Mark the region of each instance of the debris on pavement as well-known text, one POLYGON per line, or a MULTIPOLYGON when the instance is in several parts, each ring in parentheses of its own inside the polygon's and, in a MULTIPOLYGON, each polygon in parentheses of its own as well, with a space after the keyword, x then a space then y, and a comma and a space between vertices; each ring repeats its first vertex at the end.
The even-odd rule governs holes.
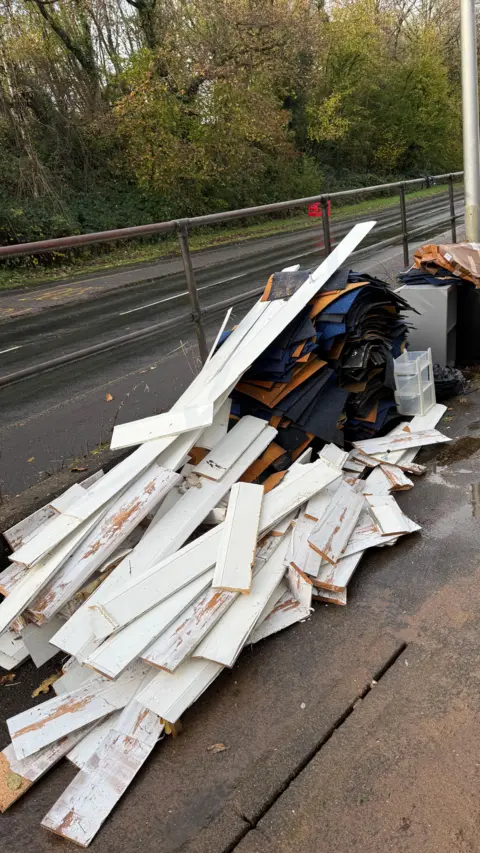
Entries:
POLYGON ((224 751, 228 749, 227 748, 224 743, 218 743, 210 745, 206 748, 208 752, 211 752, 212 754, 216 754, 224 751))
POLYGON ((42 694, 47 694, 56 681, 63 675, 62 671, 53 674, 44 679, 32 692, 32 698, 35 698, 42 694))
MULTIPOLYGON (((61 649, 66 656, 59 674, 43 681, 35 693, 53 686, 56 695, 7 719, 11 742, 0 754, 0 810, 5 810, 65 756, 79 771, 42 821, 42 827, 87 847, 163 735, 179 733, 181 715, 204 693, 225 667, 232 668, 244 648, 309 617, 313 600, 344 606, 349 582, 367 548, 393 546, 400 537, 421 530, 397 505, 396 492, 411 488, 425 468, 413 462, 422 445, 451 441, 435 429, 447 407, 439 404, 408 422, 399 417, 393 401, 392 358, 404 348, 408 329, 400 311, 408 305, 380 282, 341 267, 375 223, 357 224, 317 269, 306 273, 293 269, 271 276, 264 295, 229 334, 220 335, 206 363, 170 412, 115 427, 112 442, 137 448, 107 473, 98 472, 4 533, 12 549, 10 566, 0 575, 0 665, 10 671, 29 656, 44 661, 61 649)), ((206 748, 214 754, 229 748, 218 742, 206 748)))

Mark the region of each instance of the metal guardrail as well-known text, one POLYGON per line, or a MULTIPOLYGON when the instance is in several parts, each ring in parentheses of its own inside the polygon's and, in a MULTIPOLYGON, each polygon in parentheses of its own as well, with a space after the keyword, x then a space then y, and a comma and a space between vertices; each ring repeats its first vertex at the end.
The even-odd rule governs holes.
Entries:
MULTIPOLYGON (((189 244, 189 234, 192 229, 248 217, 274 213, 320 203, 322 211, 322 221, 325 255, 331 254, 332 246, 328 208, 331 200, 360 196, 398 189, 402 230, 403 259, 406 267, 409 262, 409 235, 405 192, 406 188, 425 183, 429 185, 436 181, 446 181, 448 185, 452 242, 456 242, 456 219, 454 192, 454 180, 463 177, 464 172, 453 172, 367 187, 351 189, 269 204, 195 217, 93 233, 0 247, 0 261, 7 258, 77 247, 96 243, 143 237, 155 234, 177 233, 183 262, 191 308, 190 318, 194 324, 202 363, 209 354, 202 319, 206 312, 201 309, 189 244)), ((172 321, 157 324, 149 329, 124 336, 130 340, 169 327, 172 321)), ((86 349, 84 357, 90 354, 96 347, 86 349)), ((237 300, 229 300, 229 304, 239 301, 246 301, 244 296, 237 300)), ((62 362, 63 357, 54 361, 62 362)), ((98 348, 106 348, 99 343, 98 348)), ((215 311, 221 306, 215 305, 215 311)), ((3 381, 0 385, 10 383, 3 381)))

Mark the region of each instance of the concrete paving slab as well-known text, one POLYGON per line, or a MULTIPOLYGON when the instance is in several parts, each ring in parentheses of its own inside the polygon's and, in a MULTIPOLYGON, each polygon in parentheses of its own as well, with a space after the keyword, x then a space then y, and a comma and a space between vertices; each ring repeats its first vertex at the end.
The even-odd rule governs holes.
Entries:
POLYGON ((475 611, 460 628, 451 628, 444 646, 428 652, 421 644, 411 644, 393 667, 295 780, 249 835, 234 849, 240 853, 297 853, 328 853, 341 850, 378 852, 392 850, 408 853, 448 853, 479 850, 478 784, 480 773, 480 718, 478 714, 480 695, 480 672, 478 664, 480 613, 477 596, 475 611))

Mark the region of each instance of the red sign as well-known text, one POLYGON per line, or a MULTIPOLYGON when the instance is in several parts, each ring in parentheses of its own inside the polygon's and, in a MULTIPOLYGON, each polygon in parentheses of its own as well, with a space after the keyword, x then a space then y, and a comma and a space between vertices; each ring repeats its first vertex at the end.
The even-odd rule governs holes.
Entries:
MULTIPOLYGON (((316 202, 308 205, 308 216, 313 217, 322 217, 322 207, 320 202, 316 202)), ((327 205, 328 216, 331 217, 331 202, 332 201, 328 200, 327 205)))

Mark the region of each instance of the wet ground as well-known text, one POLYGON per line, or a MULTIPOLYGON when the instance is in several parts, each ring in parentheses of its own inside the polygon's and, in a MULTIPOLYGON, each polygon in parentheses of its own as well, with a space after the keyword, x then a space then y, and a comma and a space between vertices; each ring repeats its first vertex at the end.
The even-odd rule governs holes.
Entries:
MULTIPOLYGON (((239 853, 278 853, 351 851, 425 853, 461 853, 478 850, 480 752, 479 743, 480 656, 480 570, 477 497, 480 472, 480 393, 472 383, 463 396, 454 400, 438 428, 454 440, 442 450, 422 452, 428 473, 415 479, 415 489, 397 494, 399 504, 422 528, 421 533, 402 538, 397 545, 367 552, 348 587, 348 607, 318 605, 309 619, 244 651, 233 670, 223 673, 183 718, 184 734, 161 743, 93 843, 92 849, 104 853, 141 849, 146 853, 224 853, 238 848, 239 853), (207 747, 221 741, 227 749, 215 755, 207 747)), ((56 851, 62 842, 40 828, 38 823, 75 773, 63 762, 0 820, 9 853, 19 853, 33 843, 40 853, 56 851)), ((44 676, 27 665, 18 670, 18 684, 0 691, 8 715, 30 704, 29 693, 44 676)))

